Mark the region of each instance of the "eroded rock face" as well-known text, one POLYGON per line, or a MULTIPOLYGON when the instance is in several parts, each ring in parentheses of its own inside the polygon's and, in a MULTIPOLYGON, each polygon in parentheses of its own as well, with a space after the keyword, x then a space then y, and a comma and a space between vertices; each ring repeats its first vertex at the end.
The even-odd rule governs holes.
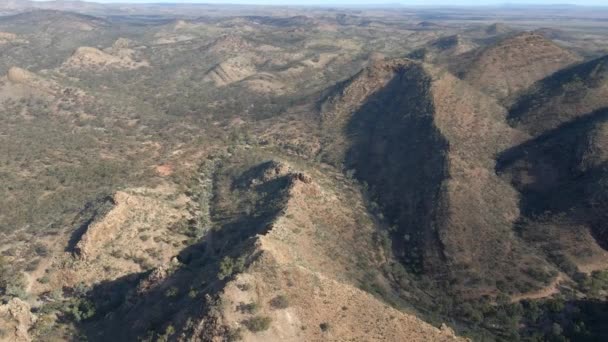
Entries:
MULTIPOLYGON (((169 228, 177 221, 188 216, 183 206, 178 203, 173 204, 160 198, 154 193, 140 192, 136 189, 129 192, 119 191, 114 194, 113 199, 114 207, 104 217, 96 219, 86 230, 74 248, 74 253, 80 260, 89 261, 115 253, 125 254, 142 252, 138 248, 157 247, 151 237, 157 234, 165 241, 168 237, 169 228), (118 251, 112 252, 113 248, 118 251), (141 238, 142 234, 146 237, 141 238)), ((163 249, 158 256, 162 259, 167 261, 174 255, 163 249)), ((178 239, 183 237, 177 231, 171 239, 178 239)))
POLYGON ((219 87, 226 86, 245 79, 252 75, 256 74, 257 70, 253 56, 241 55, 243 56, 234 57, 226 60, 220 63, 210 70, 205 76, 203 80, 205 81, 214 83, 214 85, 219 87))
POLYGON ((28 342, 32 341, 28 331, 36 321, 36 316, 32 314, 30 305, 18 298, 13 298, 6 304, 0 306, 0 327, 6 334, 3 338, 4 341, 19 342, 28 342))
POLYGON ((101 220, 92 224, 82 236, 80 240, 76 245, 74 249, 76 255, 84 260, 94 258, 99 249, 103 247, 108 242, 112 240, 120 228, 120 225, 124 223, 124 219, 129 209, 129 202, 130 196, 123 192, 118 192, 112 197, 116 207, 101 220))

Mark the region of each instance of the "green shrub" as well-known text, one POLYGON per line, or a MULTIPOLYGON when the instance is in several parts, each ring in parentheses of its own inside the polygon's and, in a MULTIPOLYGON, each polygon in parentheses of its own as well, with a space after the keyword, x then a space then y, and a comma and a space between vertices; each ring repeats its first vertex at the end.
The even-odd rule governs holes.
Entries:
POLYGON ((96 311, 95 312, 95 307, 94 303, 88 300, 84 299, 75 299, 70 301, 64 309, 64 313, 69 316, 77 322, 80 322, 88 319, 94 316, 96 311))
POLYGON ((222 280, 231 276, 236 273, 240 273, 244 270, 245 262, 244 257, 240 257, 236 260, 228 256, 227 256, 222 259, 219 266, 218 279, 222 280))

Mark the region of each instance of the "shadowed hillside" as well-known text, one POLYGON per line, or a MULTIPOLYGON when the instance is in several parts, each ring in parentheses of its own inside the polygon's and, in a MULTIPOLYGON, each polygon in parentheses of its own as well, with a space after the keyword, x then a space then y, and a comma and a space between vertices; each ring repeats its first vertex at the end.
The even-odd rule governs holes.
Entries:
POLYGON ((568 121, 608 106, 608 84, 607 80, 608 70, 608 56, 597 59, 568 68, 559 71, 545 79, 541 80, 524 93, 513 105, 509 114, 509 120, 512 125, 526 130, 535 136, 549 129, 553 129, 568 121))
POLYGON ((360 180, 366 183, 392 226, 394 246, 404 265, 415 272, 429 275, 450 284, 451 288, 471 296, 496 293, 496 289, 507 292, 523 291, 534 282, 540 286, 549 279, 554 270, 520 243, 512 233, 512 225, 518 215, 517 196, 513 189, 494 175, 494 157, 497 152, 523 136, 508 127, 502 120, 505 116, 504 110, 492 100, 448 74, 417 63, 406 61, 378 62, 351 80, 340 93, 326 105, 323 120, 326 128, 334 134, 344 134, 344 145, 328 145, 329 151, 341 147, 345 165, 360 180))

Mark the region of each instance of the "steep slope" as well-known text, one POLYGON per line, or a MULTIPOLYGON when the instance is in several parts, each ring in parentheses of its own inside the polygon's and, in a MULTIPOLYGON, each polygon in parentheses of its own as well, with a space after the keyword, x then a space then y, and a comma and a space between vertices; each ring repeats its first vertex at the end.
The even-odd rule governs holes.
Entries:
MULTIPOLYGON (((566 273, 574 277, 579 272, 589 273, 593 271, 605 269, 608 262, 608 230, 606 226, 608 202, 607 192, 608 180, 608 111, 602 109, 565 123, 555 128, 544 131, 533 139, 504 152, 499 160, 498 171, 522 193, 521 205, 522 213, 518 229, 523 237, 541 250, 566 273)), ((545 126, 544 117, 540 117, 538 122, 530 121, 531 125, 545 126)))
POLYGON ((219 321, 230 331, 241 331, 244 341, 357 340, 451 341, 458 340, 449 329, 437 329, 410 315, 401 313, 355 287, 358 270, 352 259, 355 254, 368 250, 358 256, 359 260, 373 260, 372 229, 354 221, 341 196, 321 187, 310 176, 290 171, 279 163, 279 168, 287 172, 284 177, 280 171, 276 176, 294 179, 288 185, 288 198, 282 214, 275 219, 268 233, 259 237, 254 253, 260 255, 246 271, 227 284, 221 295, 222 309, 219 321), (241 329, 243 325, 251 330, 251 320, 261 316, 270 317, 272 322, 268 331, 252 332, 241 329), (240 308, 239 304, 256 303, 260 307, 253 314, 240 308), (242 285, 247 284, 251 290, 243 290, 242 285))
POLYGON ((519 213, 517 193, 494 173, 494 159, 497 153, 526 136, 508 127, 505 121, 506 111, 493 100, 446 72, 407 60, 396 60, 374 64, 349 81, 325 103, 322 113, 322 124, 330 141, 324 145, 326 159, 334 163, 344 162, 347 169, 368 185, 393 228, 395 250, 406 266, 418 272, 451 282, 453 289, 470 296, 496 293, 497 288, 506 292, 519 292, 533 286, 541 286, 550 276, 550 267, 527 249, 513 234, 512 226, 519 213), (532 269, 542 275, 534 278, 532 269))
POLYGON ((465 71, 464 78, 467 82, 500 100, 504 100, 530 86, 535 82, 569 65, 580 61, 580 57, 564 49, 537 33, 523 33, 502 40, 495 44, 478 52, 476 57, 471 62, 469 68, 465 71))
POLYGON ((556 128, 561 124, 608 106, 608 55, 591 61, 562 70, 536 83, 519 98, 511 108, 509 115, 509 121, 514 126, 527 131, 534 135, 539 134, 547 130, 556 128))
POLYGON ((515 102, 509 113, 509 120, 512 125, 530 133, 533 138, 502 153, 497 170, 522 193, 522 217, 518 226, 522 236, 547 254, 549 258, 570 276, 576 277, 578 272, 588 273, 603 269, 608 261, 608 230, 605 225, 607 200, 606 189, 608 182, 607 118, 608 94, 606 78, 607 57, 604 57, 562 70, 538 82, 515 102))
POLYGON ((378 243, 373 219, 364 209, 363 199, 349 181, 330 171, 311 168, 305 173, 296 171, 286 162, 269 161, 261 163, 244 150, 232 159, 217 161, 220 169, 213 173, 214 200, 211 204, 211 228, 205 237, 179 254, 180 263, 163 265, 151 272, 117 279, 113 282, 99 284, 86 296, 95 302, 98 313, 82 327, 90 340, 173 339, 183 341, 215 341, 240 339, 250 341, 388 340, 429 341, 460 341, 448 327, 436 328, 411 315, 398 311, 360 289, 370 280, 390 292, 390 285, 379 270, 387 257, 378 243))

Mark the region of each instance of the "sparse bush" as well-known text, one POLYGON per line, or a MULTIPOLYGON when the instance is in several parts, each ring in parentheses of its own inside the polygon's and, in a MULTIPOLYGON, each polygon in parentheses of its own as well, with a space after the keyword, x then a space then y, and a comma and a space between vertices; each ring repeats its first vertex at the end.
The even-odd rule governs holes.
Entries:
POLYGON ((259 306, 257 303, 253 302, 248 304, 240 303, 238 307, 239 310, 244 313, 253 314, 259 311, 259 306))
POLYGON ((242 291, 249 291, 251 289, 251 285, 247 283, 241 283, 243 284, 238 284, 237 287, 242 291))
POLYGON ((171 336, 175 334, 176 331, 173 325, 172 326, 171 324, 166 327, 165 332, 161 335, 159 335, 157 341, 160 342, 164 342, 169 341, 171 336))
POLYGON ((246 327, 251 331, 254 332, 258 332, 268 330, 271 324, 272 320, 270 317, 264 316, 256 316, 243 322, 246 327))
POLYGON ((330 324, 326 322, 324 322, 319 325, 319 326, 321 330, 321 331, 326 332, 330 330, 331 328, 330 324))
POLYGON ((188 297, 192 299, 196 298, 198 295, 198 291, 196 289, 192 288, 191 288, 188 293, 188 297))
POLYGON ((44 257, 48 256, 49 252, 48 248, 43 244, 36 244, 35 249, 34 247, 35 253, 39 256, 44 257))
POLYGON ((179 291, 177 287, 173 286, 172 286, 165 291, 165 296, 170 298, 175 297, 179 294, 179 291))
POLYGON ((242 329, 240 328, 235 329, 229 328, 227 334, 226 338, 228 342, 234 342, 242 340, 243 336, 242 335, 242 329))
POLYGON ((289 302, 288 298, 284 295, 279 295, 271 300, 270 303, 273 308, 278 309, 286 309, 288 306, 289 308, 289 302))

